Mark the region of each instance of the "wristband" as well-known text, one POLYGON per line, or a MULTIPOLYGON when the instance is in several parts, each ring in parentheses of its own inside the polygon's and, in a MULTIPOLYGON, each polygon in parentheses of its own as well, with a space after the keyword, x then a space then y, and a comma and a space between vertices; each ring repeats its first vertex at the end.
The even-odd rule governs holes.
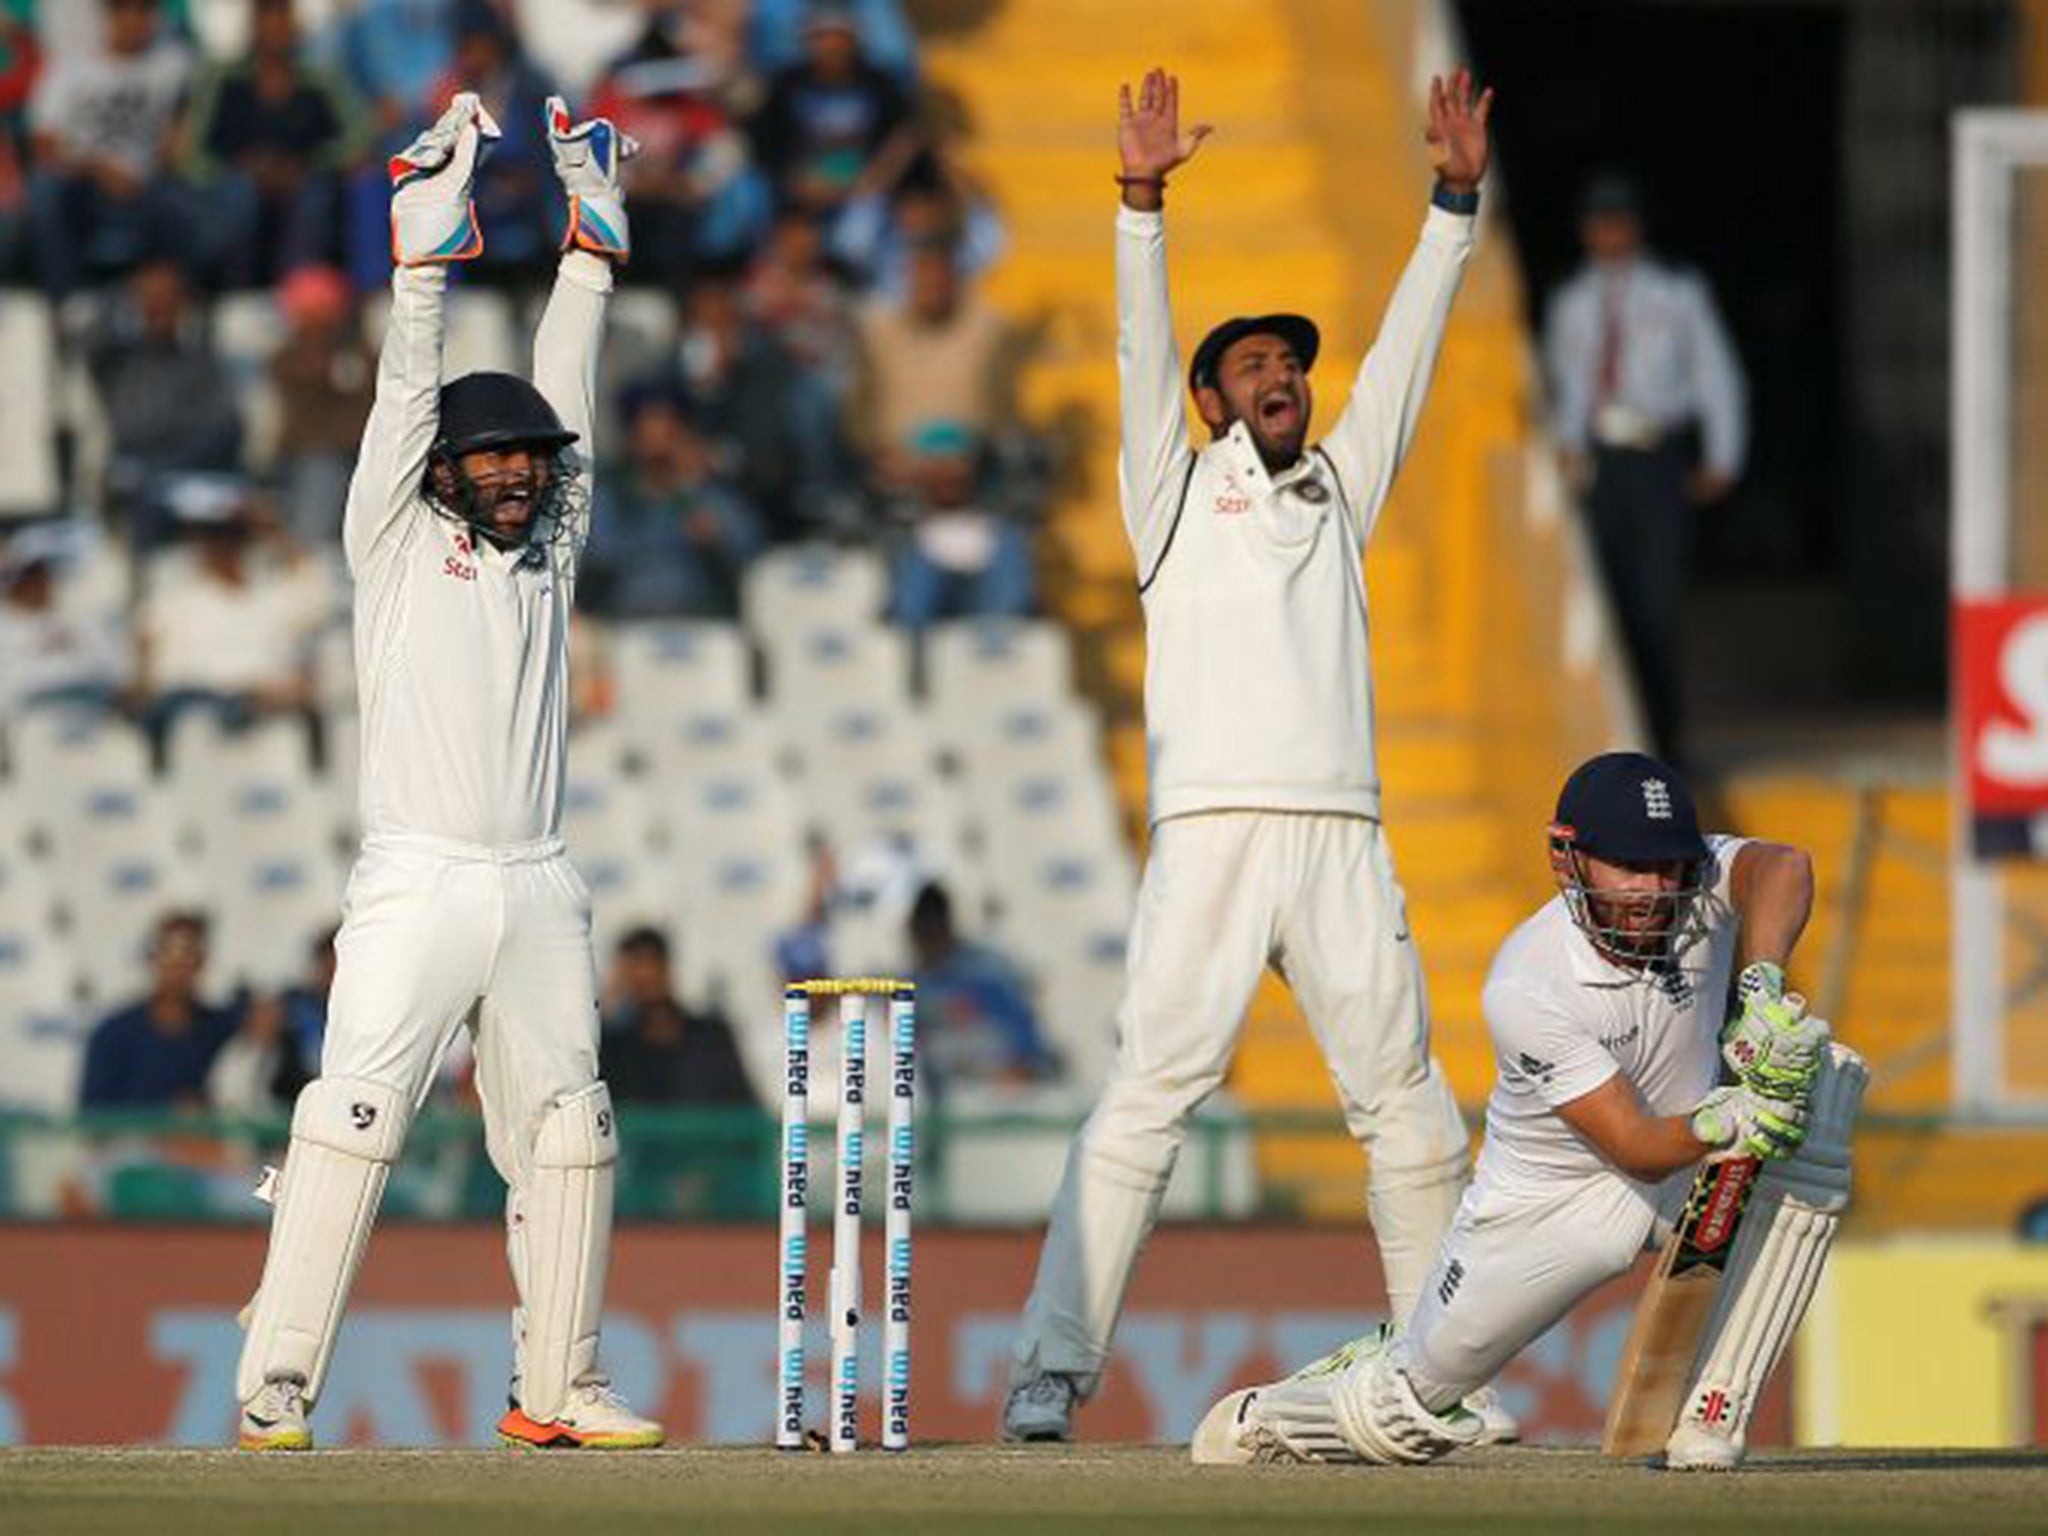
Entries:
POLYGON ((1166 178, 1161 175, 1138 175, 1118 174, 1114 179, 1119 186, 1139 185, 1144 186, 1155 186, 1163 192, 1166 185, 1166 178))
POLYGON ((1469 216, 1476 214, 1480 203, 1480 194, 1477 188, 1463 192, 1455 191, 1439 180, 1433 188, 1430 201, 1433 206, 1454 214, 1469 216))

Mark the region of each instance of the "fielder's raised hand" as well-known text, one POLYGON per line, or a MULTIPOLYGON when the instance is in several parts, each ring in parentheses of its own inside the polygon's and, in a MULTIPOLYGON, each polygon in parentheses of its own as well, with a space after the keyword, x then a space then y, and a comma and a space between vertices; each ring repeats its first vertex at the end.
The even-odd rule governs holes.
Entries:
POLYGON ((1179 80, 1159 67, 1145 74, 1135 100, 1128 83, 1119 87, 1118 146, 1122 169, 1118 179, 1124 189, 1125 201, 1137 209, 1159 208, 1167 175, 1189 160, 1212 130, 1210 124, 1196 124, 1183 133, 1179 124, 1179 80))
POLYGON ((1431 77, 1425 137, 1430 163, 1439 181, 1452 191, 1462 193, 1475 191, 1491 159, 1488 125, 1494 94, 1490 87, 1474 97, 1474 84, 1470 70, 1460 67, 1447 82, 1440 77, 1431 77))
POLYGON ((555 95, 545 103, 546 126, 556 172, 570 205, 562 248, 586 250, 623 265, 630 253, 630 227, 619 182, 620 166, 639 151, 638 143, 605 118, 573 123, 564 99, 555 95))
POLYGON ((403 267, 471 260, 483 252, 483 240, 471 197, 475 169, 501 132, 474 92, 458 93, 438 120, 388 163, 392 184, 392 247, 394 261, 403 267))

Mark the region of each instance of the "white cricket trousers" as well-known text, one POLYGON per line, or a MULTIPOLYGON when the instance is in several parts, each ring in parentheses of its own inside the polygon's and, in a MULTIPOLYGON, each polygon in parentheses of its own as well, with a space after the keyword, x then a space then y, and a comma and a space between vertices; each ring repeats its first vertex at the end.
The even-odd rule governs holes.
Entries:
POLYGON ((1598 1286, 1628 1271, 1659 1224, 1681 1205, 1694 1171, 1686 1168, 1651 1195, 1642 1186, 1612 1172, 1578 1176, 1547 1190, 1511 1193, 1477 1182, 1467 1191, 1395 1354, 1424 1406, 1441 1413, 1493 1378, 1504 1366, 1598 1286))
POLYGON ((535 1135, 551 1105, 597 1081, 599 1032, 588 891, 556 839, 496 849, 409 834, 367 842, 348 883, 321 1063, 322 1075, 361 1078, 385 1085, 415 1107, 426 1098, 436 1068, 459 1029, 473 1020, 478 1085, 492 1163, 515 1193, 526 1181, 535 1135))
POLYGON ((1396 1316, 1404 1316, 1450 1222, 1467 1166, 1467 1135, 1441 1070, 1430 1055, 1423 978, 1385 838, 1376 820, 1325 814, 1230 812, 1172 818, 1156 826, 1130 935, 1117 1053, 1104 1092, 1070 1152, 1012 1362, 1013 1384, 1047 1371, 1070 1374, 1084 1399, 1097 1387, 1136 1257, 1154 1222, 1191 1114, 1225 1078, 1251 996, 1269 964, 1290 984, 1327 1058, 1347 1124, 1372 1153, 1370 1202, 1396 1316))

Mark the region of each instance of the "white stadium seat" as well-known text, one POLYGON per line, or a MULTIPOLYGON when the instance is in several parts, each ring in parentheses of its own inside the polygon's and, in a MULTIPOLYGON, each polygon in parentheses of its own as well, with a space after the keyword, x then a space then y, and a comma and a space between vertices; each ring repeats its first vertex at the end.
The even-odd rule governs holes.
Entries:
MULTIPOLYGON (((510 372, 525 376, 530 375, 530 347, 516 339, 512 303, 501 293, 476 287, 451 287, 446 299, 442 376, 445 381, 478 370, 510 372)), ((388 290, 367 295, 362 306, 363 335, 373 351, 382 348, 391 306, 388 290)))
POLYGON ((0 293, 0 356, 7 360, 0 372, 0 518, 48 513, 57 509, 60 487, 56 449, 56 416, 54 404, 59 392, 59 371, 54 320, 48 301, 32 291, 10 290, 0 293))
POLYGON ((872 625, 880 619, 888 593, 888 574, 879 554, 811 544, 785 547, 764 554, 749 566, 742 580, 742 614, 748 630, 770 651, 780 650, 785 637, 817 630, 842 630, 872 625))
POLYGON ((658 823, 671 824, 678 795, 690 784, 701 779, 740 777, 772 777, 777 774, 779 753, 775 738, 760 716, 744 710, 706 710, 663 719, 657 730, 636 736, 644 755, 653 816, 658 823))
POLYGON ((748 706, 751 693, 751 658, 743 633, 735 626, 713 623, 647 621, 618 625, 611 634, 612 669, 620 720, 637 743, 649 740, 675 719, 711 712, 742 711, 748 706))
POLYGON ((969 719, 988 718, 1016 705, 1054 705, 1073 696, 1072 655, 1066 632, 1050 622, 1012 619, 985 619, 938 624, 926 632, 924 643, 926 692, 934 712, 969 719))
POLYGON ((785 632, 766 642, 770 710, 788 730, 825 711, 859 708, 909 708, 908 645, 900 632, 876 626, 832 628, 814 626, 805 630, 785 632))
POLYGON ((209 881, 204 901, 213 919, 208 977, 211 984, 274 990, 291 984, 305 973, 310 946, 318 936, 338 923, 343 881, 340 866, 331 856, 278 852, 222 864, 209 881))

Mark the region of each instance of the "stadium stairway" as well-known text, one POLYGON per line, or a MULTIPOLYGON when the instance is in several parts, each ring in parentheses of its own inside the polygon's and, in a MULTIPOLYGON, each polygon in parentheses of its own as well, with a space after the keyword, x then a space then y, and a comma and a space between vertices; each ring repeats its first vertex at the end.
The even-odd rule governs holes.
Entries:
MULTIPOLYGON (((1327 340, 1317 372, 1323 421, 1335 412, 1414 239, 1426 193, 1419 85, 1449 62, 1435 7, 1379 0, 1122 0, 1112 14, 1129 48, 1103 46, 1104 10, 1090 0, 912 0, 931 84, 956 107, 969 164, 1008 216, 1012 249, 991 277, 992 296, 1028 325, 1037 345, 1024 405, 1069 445, 1068 468, 1041 544, 1049 604, 1074 632, 1084 686, 1102 705, 1114 773, 1132 839, 1144 839, 1143 627, 1116 501, 1116 391, 1111 240, 1116 86, 1156 61, 1181 75, 1184 112, 1218 129, 1168 198, 1172 284, 1183 356, 1209 324, 1230 313, 1287 307, 1317 316, 1327 340)), ((1428 977, 1437 1050, 1467 1110, 1480 1106, 1493 1075, 1478 999, 1485 966, 1500 938, 1550 890, 1538 839, 1556 783, 1572 761, 1634 734, 1595 662, 1601 620, 1572 596, 1568 528, 1532 427, 1537 393, 1514 257, 1501 225, 1490 224, 1467 272, 1423 423, 1368 552, 1381 768, 1388 825, 1428 977)), ((2002 1226, 2048 1187, 2041 1132, 1948 1130, 1928 1117, 1947 1101, 1946 805, 1940 785, 1791 773, 1742 775, 1722 785, 1714 820, 1732 830, 1802 837, 1822 872, 1819 904, 1796 977, 1878 1069, 1856 1221, 1868 1229, 2002 1226)), ((1254 1003, 1231 1083, 1242 1105, 1303 1127, 1262 1136, 1258 1163, 1269 1200, 1312 1216, 1356 1219, 1364 1173, 1354 1144, 1336 1131, 1327 1069, 1286 990, 1270 979, 1254 1003)))

